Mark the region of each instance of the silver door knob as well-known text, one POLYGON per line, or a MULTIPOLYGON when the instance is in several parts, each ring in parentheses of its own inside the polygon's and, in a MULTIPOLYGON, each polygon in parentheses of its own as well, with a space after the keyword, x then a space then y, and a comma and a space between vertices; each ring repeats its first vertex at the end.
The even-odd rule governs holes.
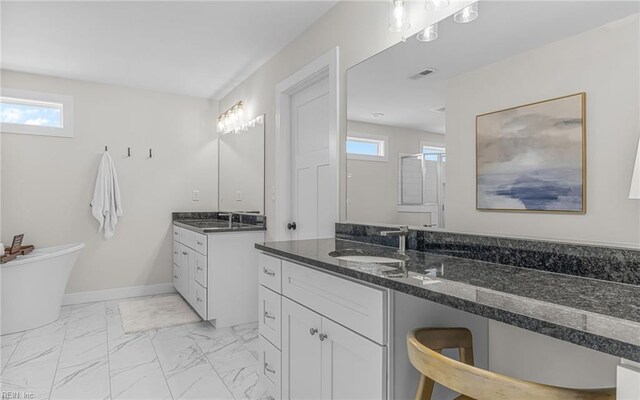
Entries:
POLYGON ((320 341, 323 341, 329 336, 327 335, 323 333, 322 332, 319 336, 320 341))
POLYGON ((310 334, 313 336, 314 335, 318 332, 318 329, 314 328, 311 328, 310 330, 310 334))

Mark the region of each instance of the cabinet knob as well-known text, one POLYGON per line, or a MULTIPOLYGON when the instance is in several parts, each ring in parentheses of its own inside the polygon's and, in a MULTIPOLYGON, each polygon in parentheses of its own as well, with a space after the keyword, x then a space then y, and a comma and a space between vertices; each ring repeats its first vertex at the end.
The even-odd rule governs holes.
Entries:
POLYGON ((264 366, 265 371, 269 372, 273 374, 277 373, 276 372, 274 369, 270 368, 269 364, 266 362, 265 361, 264 366))
POLYGON ((199 302, 202 302, 202 298, 198 297, 195 299, 199 302))
POLYGON ((198 270, 202 270, 202 267, 198 266, 197 269, 198 270))
POLYGON ((275 272, 270 270, 266 268, 263 268, 264 275, 265 274, 273 277, 274 275, 275 277, 275 272))
POLYGON ((276 318, 275 316, 271 315, 266 311, 264 313, 264 317, 270 319, 275 320, 276 318))
POLYGON ((318 332, 318 329, 314 328, 311 328, 310 330, 310 334, 313 336, 314 335, 318 332))
POLYGON ((176 279, 178 279, 178 276, 176 275, 172 276, 176 279))
POLYGON ((203 245, 203 242, 197 241, 196 242, 197 244, 201 246, 203 245))
POLYGON ((292 222, 287 224, 287 229, 290 230, 296 230, 297 226, 296 222, 292 222))
POLYGON ((319 336, 320 341, 323 341, 329 336, 327 335, 323 333, 322 332, 319 336))
POLYGON ((188 253, 183 251, 182 254, 184 255, 188 255, 188 253))

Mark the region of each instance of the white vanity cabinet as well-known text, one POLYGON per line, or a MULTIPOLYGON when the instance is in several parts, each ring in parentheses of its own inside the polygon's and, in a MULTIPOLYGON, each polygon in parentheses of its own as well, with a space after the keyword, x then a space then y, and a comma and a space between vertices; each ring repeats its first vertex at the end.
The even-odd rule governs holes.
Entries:
POLYGON ((261 380, 271 396, 276 399, 387 399, 388 342, 388 307, 389 295, 388 290, 359 283, 308 267, 260 254, 259 259, 260 332, 261 380), (279 363, 262 361, 269 357, 270 352, 272 358, 280 356, 279 363))
POLYGON ((257 256, 253 249, 254 243, 264 241, 264 231, 244 231, 204 234, 173 225, 173 282, 176 289, 204 320, 215 320, 215 327, 226 327, 254 321, 258 318, 257 301, 255 267, 257 256))

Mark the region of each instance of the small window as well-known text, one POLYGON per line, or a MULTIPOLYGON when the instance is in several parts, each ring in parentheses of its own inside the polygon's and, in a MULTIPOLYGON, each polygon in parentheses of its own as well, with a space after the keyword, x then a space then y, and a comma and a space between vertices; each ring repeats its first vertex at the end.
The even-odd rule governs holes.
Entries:
POLYGON ((425 145, 423 145, 422 148, 422 152, 424 156, 424 159, 428 161, 438 161, 440 157, 444 157, 445 153, 445 149, 444 148, 425 145))
POLYGON ((3 89, 0 98, 0 121, 2 133, 13 133, 68 137, 73 137, 73 99, 69 96, 9 89, 3 89))
POLYGON ((362 160, 385 161, 387 160, 387 138, 380 136, 358 134, 358 136, 351 136, 347 137, 346 150, 348 158, 362 160))

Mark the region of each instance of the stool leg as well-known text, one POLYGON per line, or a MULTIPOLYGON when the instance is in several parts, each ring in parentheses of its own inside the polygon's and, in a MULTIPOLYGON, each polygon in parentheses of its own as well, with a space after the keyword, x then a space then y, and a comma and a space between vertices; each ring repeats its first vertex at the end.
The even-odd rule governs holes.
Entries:
POLYGON ((431 398, 434 387, 434 381, 421 374, 420 376, 416 393, 415 400, 430 400, 431 398))

